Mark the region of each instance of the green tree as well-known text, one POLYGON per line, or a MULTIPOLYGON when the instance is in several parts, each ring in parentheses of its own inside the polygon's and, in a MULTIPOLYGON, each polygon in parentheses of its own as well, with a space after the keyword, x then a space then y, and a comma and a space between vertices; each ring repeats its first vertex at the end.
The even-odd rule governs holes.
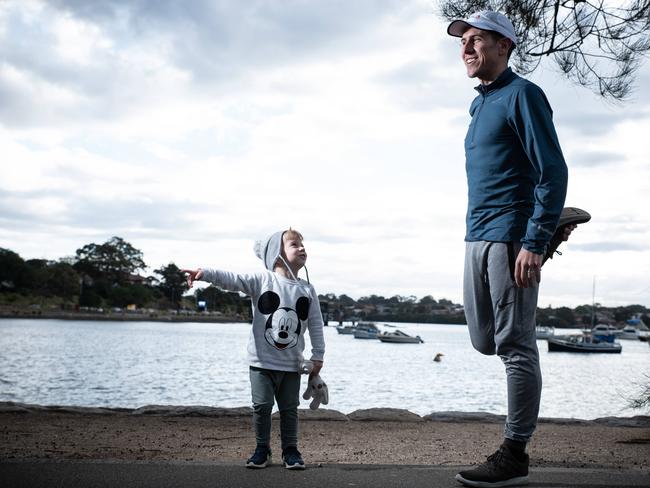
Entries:
POLYGON ((28 268, 24 260, 16 253, 8 249, 0 248, 0 290, 19 291, 29 285, 27 278, 28 268))
POLYGON ((127 283, 130 275, 146 268, 143 258, 143 253, 121 238, 114 236, 103 244, 89 243, 76 251, 77 262, 74 267, 79 271, 88 275, 95 280, 102 281, 109 285, 122 285, 127 283))
POLYGON ((606 98, 623 101, 629 94, 635 74, 644 57, 650 50, 650 0, 638 0, 615 2, 595 2, 579 0, 440 0, 440 13, 447 20, 465 18, 475 11, 488 9, 502 12, 513 21, 519 43, 513 55, 513 64, 518 73, 527 74, 535 70, 544 58, 551 58, 568 79, 606 98))
POLYGON ((70 299, 79 294, 80 288, 80 277, 77 271, 68 263, 60 261, 56 262, 50 262, 48 266, 47 281, 47 288, 54 296, 58 296, 63 298, 70 299))
POLYGON ((26 261, 25 278, 29 283, 24 288, 37 295, 50 297, 54 296, 70 299, 79 294, 79 275, 75 269, 69 264, 65 262, 40 259, 30 259, 26 261))
POLYGON ((175 308, 179 308, 181 300, 183 295, 189 288, 186 277, 174 263, 169 264, 153 271, 161 277, 161 279, 157 287, 172 304, 175 308))
POLYGON ((437 305, 437 302, 432 295, 426 295, 420 299, 419 303, 423 305, 437 305))
POLYGON ((340 295, 338 299, 342 306, 354 306, 356 303, 356 301, 350 297, 344 294, 340 295))
POLYGON ((154 297, 154 291, 148 286, 141 284, 131 284, 129 285, 115 285, 109 288, 106 299, 111 306, 124 308, 130 305, 135 305, 140 308, 145 307, 153 301, 154 297))

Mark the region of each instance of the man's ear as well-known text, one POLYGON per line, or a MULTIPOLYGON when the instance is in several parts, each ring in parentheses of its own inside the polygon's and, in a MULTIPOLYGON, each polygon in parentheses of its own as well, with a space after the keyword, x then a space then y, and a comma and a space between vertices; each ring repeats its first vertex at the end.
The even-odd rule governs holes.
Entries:
POLYGON ((506 37, 501 37, 497 42, 499 55, 507 56, 511 48, 512 44, 512 40, 506 37))

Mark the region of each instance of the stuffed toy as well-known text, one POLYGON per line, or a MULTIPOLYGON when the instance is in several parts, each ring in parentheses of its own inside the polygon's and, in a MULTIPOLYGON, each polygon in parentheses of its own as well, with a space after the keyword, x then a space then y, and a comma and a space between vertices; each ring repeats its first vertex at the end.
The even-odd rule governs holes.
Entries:
POLYGON ((310 405, 310 409, 314 410, 319 408, 320 404, 327 405, 329 401, 329 395, 327 385, 322 379, 319 374, 315 376, 310 376, 309 379, 307 388, 302 396, 306 400, 312 398, 310 405))

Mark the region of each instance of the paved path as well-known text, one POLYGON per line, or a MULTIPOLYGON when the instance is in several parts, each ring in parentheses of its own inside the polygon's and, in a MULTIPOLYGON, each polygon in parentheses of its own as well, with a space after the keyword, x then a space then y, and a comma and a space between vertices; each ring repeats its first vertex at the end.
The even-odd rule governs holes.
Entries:
MULTIPOLYGON (((68 461, 60 462, 38 461, 0 461, 0 488, 51 488, 55 487, 86 488, 122 487, 155 488, 195 488, 204 487, 227 488, 248 488, 303 487, 307 488, 334 487, 408 488, 461 487, 453 478, 458 467, 446 467, 377 465, 346 465, 342 464, 315 466, 303 471, 289 471, 277 465, 261 470, 250 470, 238 465, 217 463, 213 464, 176 462, 170 463, 107 461, 68 461)), ((556 487, 619 487, 650 486, 650 471, 642 470, 535 468, 530 475, 530 486, 547 488, 556 487)))

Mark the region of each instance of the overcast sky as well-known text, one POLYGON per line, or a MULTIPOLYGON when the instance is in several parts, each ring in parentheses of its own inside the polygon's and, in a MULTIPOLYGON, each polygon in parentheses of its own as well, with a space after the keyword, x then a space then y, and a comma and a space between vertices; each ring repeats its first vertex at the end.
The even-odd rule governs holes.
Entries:
MULTIPOLYGON (((445 35, 446 23, 436 15, 436 2, 428 0, 231 1, 114 0, 110 1, 0 1, 0 246, 18 252, 22 257, 58 259, 91 242, 102 243, 116 234, 142 251, 150 271, 171 262, 183 267, 210 266, 244 273, 262 269, 253 252, 253 241, 290 225, 304 233, 310 277, 318 292, 351 295, 431 295, 461 303, 466 195, 463 143, 476 82, 467 78, 459 56, 458 40, 445 35)), ((631 100, 623 104, 608 103, 563 79, 549 63, 529 78, 541 85, 554 109, 554 119, 569 168, 568 206, 584 207, 594 218, 579 228, 543 270, 539 306, 575 306, 591 302, 594 276, 597 302, 607 306, 650 303, 650 161, 650 67, 643 64, 631 100)))

